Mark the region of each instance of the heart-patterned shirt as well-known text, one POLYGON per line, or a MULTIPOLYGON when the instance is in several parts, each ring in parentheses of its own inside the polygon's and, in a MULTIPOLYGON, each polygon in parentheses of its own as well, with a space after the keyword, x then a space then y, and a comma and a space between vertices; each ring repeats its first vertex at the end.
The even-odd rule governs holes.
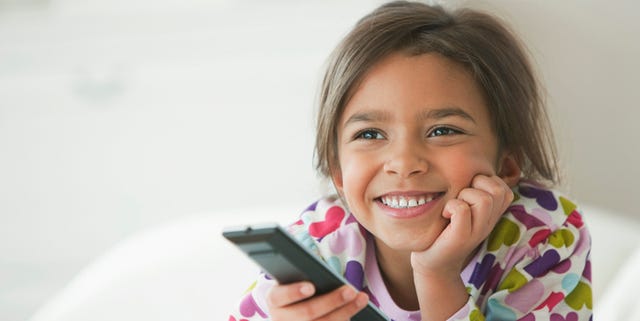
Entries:
MULTIPOLYGON (((515 198, 474 257, 461 273, 469 295, 468 303, 450 317, 451 321, 470 320, 517 321, 587 321, 592 320, 592 303, 590 250, 591 240, 588 230, 576 205, 555 191, 544 188, 531 182, 522 182, 513 189, 515 198)), ((372 302, 393 321, 411 321, 420 320, 420 311, 406 311, 395 305, 382 281, 377 265, 372 237, 345 208, 338 199, 329 197, 318 201, 304 210, 299 219, 288 227, 288 231, 299 241, 325 261, 333 270, 342 275, 357 289, 367 292, 372 302)), ((265 300, 266 292, 275 282, 263 273, 250 288, 228 320, 239 321, 270 320, 265 300)))

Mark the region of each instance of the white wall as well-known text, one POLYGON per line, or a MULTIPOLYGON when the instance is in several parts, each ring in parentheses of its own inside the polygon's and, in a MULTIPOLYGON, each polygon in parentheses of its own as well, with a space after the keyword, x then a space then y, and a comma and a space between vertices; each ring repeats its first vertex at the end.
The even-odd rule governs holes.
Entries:
POLYGON ((502 1, 491 2, 507 11, 507 16, 528 42, 541 71, 548 93, 548 100, 555 127, 565 174, 565 189, 581 201, 616 210, 640 220, 634 201, 638 190, 636 186, 640 176, 640 154, 638 140, 640 136, 636 125, 639 118, 640 85, 640 44, 635 39, 640 38, 640 21, 638 17, 640 3, 626 0, 604 1, 502 1))
MULTIPOLYGON (((297 205, 301 208, 317 196, 319 190, 312 166, 313 105, 323 63, 335 43, 359 17, 374 7, 380 1, 326 1, 300 4, 296 1, 210 1, 204 0, 124 1, 72 0, 23 2, 0 0, 0 320, 22 320, 84 265, 122 238, 146 227, 194 213, 243 207, 297 205)), ((528 42, 546 83, 567 176, 565 188, 578 200, 635 216, 632 205, 640 160, 634 121, 640 117, 637 109, 640 47, 634 40, 639 33, 640 23, 632 19, 639 6, 633 2, 547 1, 491 1, 481 5, 506 17, 528 42)))

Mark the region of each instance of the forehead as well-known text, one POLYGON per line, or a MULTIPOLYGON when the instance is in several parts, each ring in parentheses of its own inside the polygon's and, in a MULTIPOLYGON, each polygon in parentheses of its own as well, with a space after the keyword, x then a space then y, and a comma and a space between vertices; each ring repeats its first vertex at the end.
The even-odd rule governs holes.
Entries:
POLYGON ((459 108, 479 121, 488 121, 487 108, 483 93, 477 83, 463 65, 435 53, 431 53, 412 56, 401 53, 394 53, 384 58, 377 63, 365 74, 353 93, 346 105, 340 120, 342 126, 353 113, 360 113, 367 110, 376 110, 387 118, 399 113, 414 111, 423 114, 433 109, 454 108, 459 108))

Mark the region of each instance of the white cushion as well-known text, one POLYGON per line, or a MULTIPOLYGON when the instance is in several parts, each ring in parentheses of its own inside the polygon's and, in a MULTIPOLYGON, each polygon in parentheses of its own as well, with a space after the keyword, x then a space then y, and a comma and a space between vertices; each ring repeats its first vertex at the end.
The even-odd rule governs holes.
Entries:
MULTIPOLYGON (((616 278, 618 273, 627 262, 629 258, 640 246, 640 224, 636 221, 614 212, 595 207, 587 206, 582 209, 584 219, 587 224, 592 236, 592 248, 591 252, 592 264, 592 271, 595 308, 597 310, 600 302, 607 291, 611 286, 612 280, 616 278)), ((640 305, 640 296, 637 301, 640 305)))
POLYGON ((610 283, 602 297, 602 299, 596 306, 596 315, 599 320, 611 320, 640 321, 640 297, 637 292, 640 287, 640 249, 637 249, 625 263, 619 271, 614 279, 610 283))
POLYGON ((223 227, 237 224, 273 221, 285 224, 287 219, 295 218, 297 211, 270 209, 227 212, 223 214, 196 215, 170 224, 145 230, 123 241, 86 268, 62 291, 40 309, 29 321, 90 321, 191 320, 196 321, 227 320, 229 309, 237 303, 258 269, 246 256, 220 235, 223 227))

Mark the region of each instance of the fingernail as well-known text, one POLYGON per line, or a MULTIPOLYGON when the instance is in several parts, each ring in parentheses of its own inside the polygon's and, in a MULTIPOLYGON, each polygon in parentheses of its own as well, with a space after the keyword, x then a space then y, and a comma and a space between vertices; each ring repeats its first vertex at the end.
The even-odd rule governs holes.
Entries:
POLYGON ((349 301, 353 299, 357 294, 355 290, 351 288, 348 288, 344 290, 342 294, 343 298, 345 301, 349 301))
POLYGON ((300 287, 300 293, 306 296, 309 296, 313 294, 314 290, 312 286, 308 284, 306 284, 300 287))

